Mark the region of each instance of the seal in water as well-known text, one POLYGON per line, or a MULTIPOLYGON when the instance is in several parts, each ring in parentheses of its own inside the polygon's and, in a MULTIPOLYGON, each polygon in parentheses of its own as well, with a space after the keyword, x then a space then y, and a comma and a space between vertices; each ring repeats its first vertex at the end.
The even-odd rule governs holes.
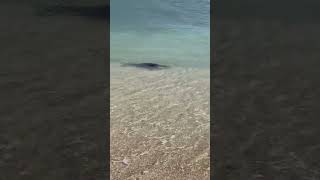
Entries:
POLYGON ((169 68, 169 66, 157 64, 155 63, 125 63, 127 64, 122 64, 122 66, 127 66, 131 67, 142 68, 150 70, 158 70, 166 68, 169 68))

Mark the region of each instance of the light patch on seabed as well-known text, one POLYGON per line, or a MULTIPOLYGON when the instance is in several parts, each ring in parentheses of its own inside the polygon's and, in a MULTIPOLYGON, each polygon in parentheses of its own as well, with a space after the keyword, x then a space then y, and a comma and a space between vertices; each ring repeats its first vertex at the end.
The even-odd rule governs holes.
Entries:
POLYGON ((172 68, 164 70, 155 71, 126 67, 121 67, 117 64, 112 63, 111 68, 111 104, 110 108, 111 118, 111 179, 182 179, 209 179, 210 163, 210 133, 209 114, 210 78, 208 69, 184 68, 172 68))

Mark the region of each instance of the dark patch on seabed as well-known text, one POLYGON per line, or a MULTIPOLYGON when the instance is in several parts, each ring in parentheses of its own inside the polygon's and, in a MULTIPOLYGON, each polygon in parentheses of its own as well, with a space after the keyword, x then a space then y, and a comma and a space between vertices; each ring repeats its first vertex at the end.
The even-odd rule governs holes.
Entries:
POLYGON ((162 65, 154 63, 126 63, 121 65, 124 67, 133 67, 146 69, 151 70, 159 70, 168 68, 170 67, 166 65, 162 65))

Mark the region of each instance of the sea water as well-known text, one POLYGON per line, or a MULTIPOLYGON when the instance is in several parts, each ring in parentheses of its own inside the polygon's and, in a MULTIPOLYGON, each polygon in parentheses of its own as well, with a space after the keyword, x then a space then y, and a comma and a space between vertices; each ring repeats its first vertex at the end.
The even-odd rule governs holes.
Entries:
POLYGON ((210 169, 210 123, 210 85, 209 66, 210 62, 209 45, 209 0, 111 0, 110 5, 111 14, 110 31, 111 40, 110 96, 110 131, 111 179, 126 179, 130 178, 155 179, 162 179, 166 177, 170 179, 209 179, 210 169), (122 67, 119 63, 134 63, 149 62, 172 66, 173 67, 159 71, 151 71, 143 69, 122 67), (131 164, 125 168, 120 162, 131 164), (145 171, 149 173, 141 175, 145 171))
POLYGON ((186 67, 209 68, 210 60, 210 4, 210 0, 118 0, 111 0, 110 3, 110 54, 112 63, 117 62, 123 63, 127 62, 132 63, 149 62, 173 66, 186 67))

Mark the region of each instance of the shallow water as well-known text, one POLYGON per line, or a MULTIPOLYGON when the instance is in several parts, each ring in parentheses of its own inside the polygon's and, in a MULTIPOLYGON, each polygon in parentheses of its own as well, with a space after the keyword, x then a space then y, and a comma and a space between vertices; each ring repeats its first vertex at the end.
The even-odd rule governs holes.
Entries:
POLYGON ((111 155, 111 179, 165 179, 174 179, 178 180, 191 179, 209 179, 210 165, 209 141, 210 137, 209 124, 210 79, 209 70, 210 59, 209 48, 209 0, 141 0, 137 1, 111 0, 110 45, 111 64, 110 71, 110 109, 111 141, 110 145, 111 155), (145 63, 145 62, 171 66, 168 68, 157 70, 151 70, 133 67, 122 67, 120 63, 145 63))
POLYGON ((110 133, 111 137, 111 175, 112 179, 134 179, 134 178, 159 180, 164 178, 180 180, 189 179, 209 179, 210 165, 210 156, 209 152, 210 144, 209 104, 210 98, 210 85, 209 71, 199 68, 188 68, 176 67, 157 71, 153 71, 131 67, 122 67, 118 64, 112 64, 111 67, 110 105, 111 125, 110 133), (126 164, 122 163, 124 160, 126 164))
POLYGON ((210 5, 209 0, 190 0, 186 1, 180 0, 141 0, 137 1, 115 0, 111 0, 110 5, 111 9, 110 32, 110 53, 112 62, 150 62, 174 66, 189 67, 201 67, 208 68, 210 63, 209 9, 210 5))

